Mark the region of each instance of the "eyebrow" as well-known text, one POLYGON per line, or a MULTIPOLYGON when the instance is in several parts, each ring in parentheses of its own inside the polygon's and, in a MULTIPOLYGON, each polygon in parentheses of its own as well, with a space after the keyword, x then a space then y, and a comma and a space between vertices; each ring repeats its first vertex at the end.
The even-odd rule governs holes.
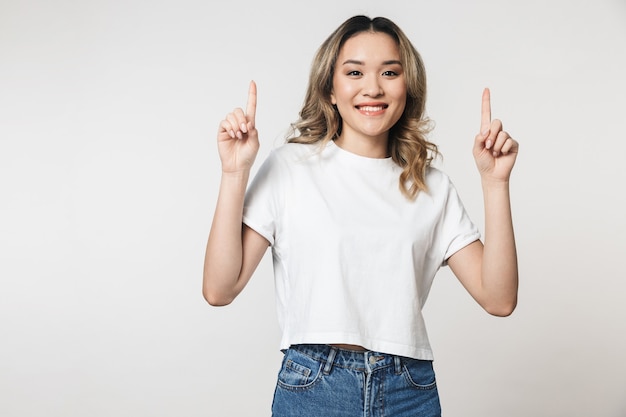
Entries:
MULTIPOLYGON (((350 64, 361 65, 365 65, 363 61, 353 60, 355 59, 348 59, 341 64, 343 65, 350 64)), ((388 61, 383 61, 382 65, 391 65, 395 64, 402 65, 401 61, 397 60, 386 60, 388 61)))

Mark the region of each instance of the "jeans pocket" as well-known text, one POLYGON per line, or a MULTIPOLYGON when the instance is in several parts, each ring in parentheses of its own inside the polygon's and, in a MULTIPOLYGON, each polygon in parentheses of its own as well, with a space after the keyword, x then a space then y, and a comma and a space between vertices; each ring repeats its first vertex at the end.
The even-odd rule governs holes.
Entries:
POLYGON ((403 373, 409 385, 417 389, 427 390, 436 388, 436 380, 434 371, 432 361, 406 358, 403 361, 403 373))
POLYGON ((290 349, 286 352, 278 377, 278 385, 284 388, 291 389, 299 389, 311 386, 319 377, 321 373, 321 363, 311 358, 290 349))

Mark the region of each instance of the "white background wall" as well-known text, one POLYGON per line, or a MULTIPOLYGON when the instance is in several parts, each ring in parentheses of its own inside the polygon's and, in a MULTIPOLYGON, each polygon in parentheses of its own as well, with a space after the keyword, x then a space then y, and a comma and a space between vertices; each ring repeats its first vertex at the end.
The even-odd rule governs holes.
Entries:
POLYGON ((492 88, 493 113, 522 145, 512 183, 521 277, 520 305, 512 317, 498 320, 480 310, 446 268, 439 273, 426 312, 446 417, 590 416, 621 417, 626 416, 626 323, 625 220, 626 2, 622 0, 432 1, 282 2, 171 0, 80 1, 60 0, 0 0, 0 416, 267 416, 280 359, 269 252, 245 292, 229 308, 211 308, 200 292, 203 252, 217 193, 220 169, 214 141, 218 123, 234 106, 244 106, 249 79, 255 78, 260 89, 257 123, 262 135, 261 161, 297 116, 303 97, 310 63, 317 46, 347 17, 361 13, 390 17, 402 27, 422 53, 429 73, 429 114, 438 124, 432 136, 445 155, 441 167, 453 178, 472 217, 483 228, 481 191, 470 148, 479 125, 480 95, 484 85, 492 88))

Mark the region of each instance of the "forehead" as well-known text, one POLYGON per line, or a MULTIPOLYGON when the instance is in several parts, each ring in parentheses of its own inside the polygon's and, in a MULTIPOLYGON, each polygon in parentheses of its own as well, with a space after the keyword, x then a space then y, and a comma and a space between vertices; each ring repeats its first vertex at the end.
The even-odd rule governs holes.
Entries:
POLYGON ((353 36, 344 42, 338 54, 339 65, 344 61, 341 59, 354 59, 365 62, 370 61, 378 61, 399 60, 400 56, 398 45, 394 39, 388 34, 381 32, 362 32, 353 36))

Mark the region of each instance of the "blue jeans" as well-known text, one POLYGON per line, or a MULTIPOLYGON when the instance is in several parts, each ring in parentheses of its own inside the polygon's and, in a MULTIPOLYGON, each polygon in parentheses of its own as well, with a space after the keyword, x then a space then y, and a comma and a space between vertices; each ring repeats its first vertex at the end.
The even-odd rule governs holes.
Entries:
POLYGON ((286 350, 279 374, 272 407, 272 417, 407 417, 430 417, 441 416, 440 404, 432 362, 369 351, 362 352, 340 349, 326 345, 295 345, 286 350))

